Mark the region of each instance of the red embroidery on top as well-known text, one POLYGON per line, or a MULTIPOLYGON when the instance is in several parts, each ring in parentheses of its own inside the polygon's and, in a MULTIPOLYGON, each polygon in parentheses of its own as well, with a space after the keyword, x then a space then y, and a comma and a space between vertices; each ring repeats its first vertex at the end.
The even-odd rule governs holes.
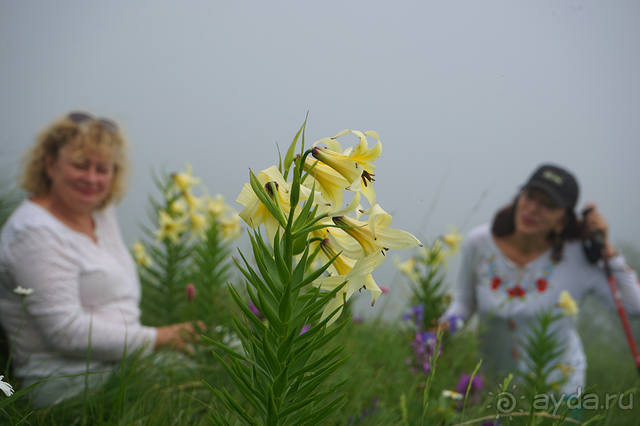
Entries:
POLYGON ((538 292, 544 292, 547 288, 548 284, 547 280, 543 278, 539 278, 536 282, 536 285, 538 292))
POLYGON ((496 276, 495 278, 494 276, 491 282, 491 289, 495 291, 496 290, 497 290, 501 283, 501 278, 496 276))
POLYGON ((496 291, 500 290, 506 293, 511 299, 515 298, 524 299, 529 294, 533 292, 539 293, 543 293, 549 289, 551 284, 549 282, 553 269, 553 265, 550 261, 544 268, 536 278, 532 273, 522 269, 518 281, 510 280, 508 276, 500 276, 498 268, 496 264, 496 255, 494 254, 489 259, 489 286, 492 291, 496 291))
POLYGON ((520 297, 520 298, 524 297, 526 293, 524 289, 519 285, 515 285, 517 286, 511 288, 507 290, 508 295, 511 297, 520 297))

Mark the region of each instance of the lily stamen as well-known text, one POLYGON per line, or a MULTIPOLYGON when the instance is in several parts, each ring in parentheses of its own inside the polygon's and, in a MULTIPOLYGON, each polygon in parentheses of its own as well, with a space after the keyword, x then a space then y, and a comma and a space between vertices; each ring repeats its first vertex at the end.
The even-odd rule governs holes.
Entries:
POLYGON ((375 181, 376 180, 372 177, 376 175, 371 173, 370 173, 365 170, 362 174, 361 177, 363 183, 365 187, 369 185, 368 184, 375 181))

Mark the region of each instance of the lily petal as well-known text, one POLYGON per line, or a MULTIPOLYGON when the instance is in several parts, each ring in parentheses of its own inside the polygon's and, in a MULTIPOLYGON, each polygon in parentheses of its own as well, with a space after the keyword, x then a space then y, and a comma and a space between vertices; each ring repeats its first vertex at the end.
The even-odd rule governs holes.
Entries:
POLYGON ((377 230, 377 234, 380 239, 384 241, 384 247, 390 249, 406 249, 418 246, 422 246, 422 244, 415 236, 408 232, 403 230, 391 228, 377 230))
POLYGON ((348 157, 340 153, 337 153, 326 148, 322 148, 314 147, 311 154, 317 159, 328 165, 341 175, 348 181, 349 185, 353 185, 360 181, 363 170, 359 164, 348 157))
MULTIPOLYGON (((316 188, 320 190, 326 200, 332 204, 336 208, 342 207, 343 191, 350 183, 340 174, 332 168, 321 162, 307 157, 304 164, 304 168, 314 180, 316 183, 316 188)), ((309 188, 312 184, 306 180, 305 185, 309 188)))

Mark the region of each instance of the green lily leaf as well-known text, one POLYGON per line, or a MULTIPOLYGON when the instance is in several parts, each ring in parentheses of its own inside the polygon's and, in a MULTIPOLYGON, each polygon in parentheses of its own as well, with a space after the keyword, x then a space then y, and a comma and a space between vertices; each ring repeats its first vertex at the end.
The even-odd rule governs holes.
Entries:
POLYGON ((280 300, 279 307, 279 315, 282 322, 286 324, 289 320, 291 315, 291 288, 292 284, 288 282, 285 286, 283 294, 280 300))
POLYGON ((284 167, 284 171, 283 175, 285 179, 287 179, 289 170, 293 161, 295 153, 295 148, 297 144, 298 139, 303 132, 303 131, 306 126, 308 118, 308 114, 303 123, 297 132, 290 145, 285 156, 284 167))
POLYGON ((340 254, 339 252, 331 259, 317 270, 310 274, 305 278, 298 284, 296 286, 294 290, 298 290, 302 288, 311 283, 321 276, 337 258, 340 254))

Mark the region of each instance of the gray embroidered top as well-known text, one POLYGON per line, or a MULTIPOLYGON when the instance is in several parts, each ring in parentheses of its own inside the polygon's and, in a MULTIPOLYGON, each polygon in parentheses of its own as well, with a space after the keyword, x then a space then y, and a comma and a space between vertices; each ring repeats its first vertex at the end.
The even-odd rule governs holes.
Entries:
MULTIPOLYGON (((552 262, 550 249, 522 268, 504 256, 492 237, 489 225, 484 224, 471 231, 462 247, 462 263, 453 301, 443 316, 446 320, 453 316, 468 318, 476 312, 479 316, 479 347, 485 368, 494 373, 499 374, 526 368, 521 348, 522 340, 535 319, 535 314, 545 309, 561 309, 555 306, 562 290, 567 290, 578 304, 588 293, 594 293, 601 299, 614 306, 613 298, 602 265, 593 265, 587 261, 580 242, 569 242, 564 245, 562 261, 556 263, 552 262)), ((558 365, 570 367, 563 372, 570 371, 569 378, 560 391, 568 394, 578 392, 584 388, 586 365, 584 350, 576 329, 576 318, 567 316, 556 322, 554 330, 565 347, 564 354, 557 361, 558 365)), ((626 311, 630 315, 640 315, 640 290, 635 273, 627 266, 622 254, 609 260, 626 311)), ((551 380, 561 377, 564 369, 558 367, 551 380)))

